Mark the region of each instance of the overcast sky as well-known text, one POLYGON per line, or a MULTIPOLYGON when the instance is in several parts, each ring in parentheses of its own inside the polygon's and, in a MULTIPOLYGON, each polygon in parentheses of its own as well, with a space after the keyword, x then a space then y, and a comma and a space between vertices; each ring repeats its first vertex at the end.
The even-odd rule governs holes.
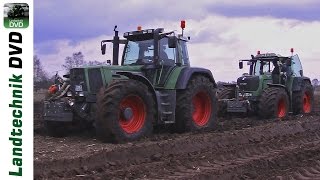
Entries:
POLYGON ((320 0, 302 0, 298 1, 288 0, 243 0, 239 1, 229 0, 199 0, 195 1, 177 0, 173 1, 165 0, 125 0, 121 1, 101 0, 70 0, 66 1, 58 0, 35 0, 35 53, 40 57, 48 72, 60 70, 66 56, 70 56, 73 52, 82 51, 86 60, 93 60, 104 61, 109 58, 100 54, 100 40, 107 38, 111 38, 114 25, 118 25, 121 34, 126 31, 135 30, 139 24, 144 28, 153 28, 162 27, 166 30, 176 30, 180 33, 180 19, 186 20, 185 34, 192 37, 188 46, 191 65, 209 68, 213 73, 216 81, 233 81, 244 72, 238 70, 238 60, 248 58, 259 50, 263 52, 273 52, 284 55, 290 55, 290 48, 294 48, 296 53, 300 56, 304 69, 305 75, 315 78, 320 78, 319 68, 320 62, 320 0))

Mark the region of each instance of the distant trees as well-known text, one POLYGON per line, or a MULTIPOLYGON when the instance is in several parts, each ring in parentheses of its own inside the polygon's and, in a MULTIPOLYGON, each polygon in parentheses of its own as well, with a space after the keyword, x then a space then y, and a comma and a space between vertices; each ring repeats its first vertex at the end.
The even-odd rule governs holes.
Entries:
POLYGON ((67 56, 65 59, 65 63, 61 66, 66 70, 70 70, 71 68, 83 66, 89 66, 102 65, 106 65, 108 64, 107 61, 101 62, 96 60, 90 61, 85 61, 84 58, 85 60, 84 56, 80 50, 79 52, 73 53, 72 56, 67 56))
POLYGON ((77 53, 73 53, 72 56, 69 56, 65 58, 65 62, 62 66, 64 69, 69 70, 74 67, 81 67, 79 66, 85 65, 84 56, 82 53, 83 52, 75 52, 77 53))
POLYGON ((34 77, 33 75, 34 83, 34 88, 36 92, 38 89, 45 88, 49 87, 49 86, 51 83, 50 78, 49 80, 48 75, 43 68, 43 66, 40 59, 37 55, 34 55, 33 59, 34 67, 33 65, 34 77))
POLYGON ((36 54, 33 58, 34 68, 33 66, 34 71, 34 75, 33 80, 34 78, 34 82, 40 82, 48 79, 47 75, 48 74, 44 71, 43 66, 40 60, 37 56, 36 54))
POLYGON ((313 86, 319 86, 320 84, 318 79, 313 79, 311 83, 312 83, 313 86))

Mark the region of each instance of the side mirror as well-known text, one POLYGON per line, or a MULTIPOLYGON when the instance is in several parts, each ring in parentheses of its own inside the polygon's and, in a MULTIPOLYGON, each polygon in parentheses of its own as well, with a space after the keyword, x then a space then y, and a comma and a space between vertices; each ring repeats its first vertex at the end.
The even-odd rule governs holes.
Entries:
POLYGON ((240 61, 239 64, 239 69, 243 69, 243 61, 240 61))
POLYGON ((102 44, 104 45, 101 45, 101 49, 102 55, 105 55, 106 51, 106 44, 102 44))
POLYGON ((169 36, 168 39, 168 44, 169 48, 176 48, 177 44, 177 38, 174 36, 169 36))

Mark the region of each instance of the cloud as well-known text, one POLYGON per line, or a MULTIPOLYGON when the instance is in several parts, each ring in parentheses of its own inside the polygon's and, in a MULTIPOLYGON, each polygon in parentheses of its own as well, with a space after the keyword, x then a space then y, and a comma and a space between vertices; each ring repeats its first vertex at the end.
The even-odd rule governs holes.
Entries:
POLYGON ((134 29, 139 25, 151 23, 158 19, 164 19, 167 21, 177 21, 181 19, 193 19, 199 21, 204 18, 218 14, 225 16, 230 16, 234 17, 239 16, 245 17, 248 16, 270 16, 302 19, 306 18, 311 19, 315 17, 319 20, 318 10, 319 2, 315 0, 303 0, 299 1, 285 0, 281 1, 277 0, 243 0, 239 1, 229 0, 206 0, 188 1, 188 3, 182 0, 177 0, 173 3, 169 1, 128 0, 115 2, 111 0, 90 1, 82 0, 70 0, 66 1, 58 0, 42 0, 35 3, 35 43, 40 43, 46 41, 61 39, 71 39, 77 41, 96 37, 97 35, 112 34, 112 27, 117 24, 121 31, 128 31, 134 29))
MULTIPOLYGON (((320 51, 315 42, 320 42, 320 36, 318 36, 318 32, 320 25, 319 21, 306 22, 298 20, 269 17, 244 17, 234 18, 218 15, 208 15, 199 20, 187 19, 185 34, 191 36, 191 40, 189 44, 189 54, 192 66, 204 67, 212 70, 216 80, 231 81, 236 80, 244 71, 238 70, 238 60, 249 58, 251 54, 255 54, 259 49, 262 53, 267 52, 273 52, 285 55, 290 55, 290 48, 293 47, 299 55, 302 61, 304 68, 305 75, 310 76, 311 78, 319 76, 318 70, 319 62, 317 57, 320 57, 320 51)), ((76 43, 69 40, 50 41, 47 46, 52 45, 53 48, 46 52, 40 51, 38 45, 38 51, 36 51, 48 70, 52 71, 60 68, 66 56, 70 56, 73 52, 82 51, 85 56, 86 60, 93 60, 104 61, 111 58, 111 44, 109 47, 109 57, 102 56, 100 52, 100 40, 111 38, 111 33, 109 34, 85 39, 76 43)), ((179 26, 179 21, 154 19, 156 20, 141 25, 146 28, 159 27, 163 27, 167 30, 176 30, 180 33, 179 26)), ((45 45, 40 47, 46 47, 45 45)))

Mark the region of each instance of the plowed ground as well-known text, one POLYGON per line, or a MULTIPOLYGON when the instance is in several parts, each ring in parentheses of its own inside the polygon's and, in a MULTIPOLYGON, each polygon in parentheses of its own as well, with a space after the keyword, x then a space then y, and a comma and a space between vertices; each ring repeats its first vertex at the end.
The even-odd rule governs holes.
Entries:
POLYGON ((220 119, 217 129, 211 132, 176 134, 160 132, 147 139, 132 143, 120 144, 107 144, 99 142, 92 131, 80 132, 73 132, 66 138, 56 138, 50 137, 45 134, 42 126, 41 117, 36 115, 34 145, 34 179, 166 179, 320 179, 320 130, 319 95, 317 91, 317 106, 314 113, 310 115, 291 116, 287 119, 282 121, 275 119, 265 121, 254 118, 242 118, 220 119))

